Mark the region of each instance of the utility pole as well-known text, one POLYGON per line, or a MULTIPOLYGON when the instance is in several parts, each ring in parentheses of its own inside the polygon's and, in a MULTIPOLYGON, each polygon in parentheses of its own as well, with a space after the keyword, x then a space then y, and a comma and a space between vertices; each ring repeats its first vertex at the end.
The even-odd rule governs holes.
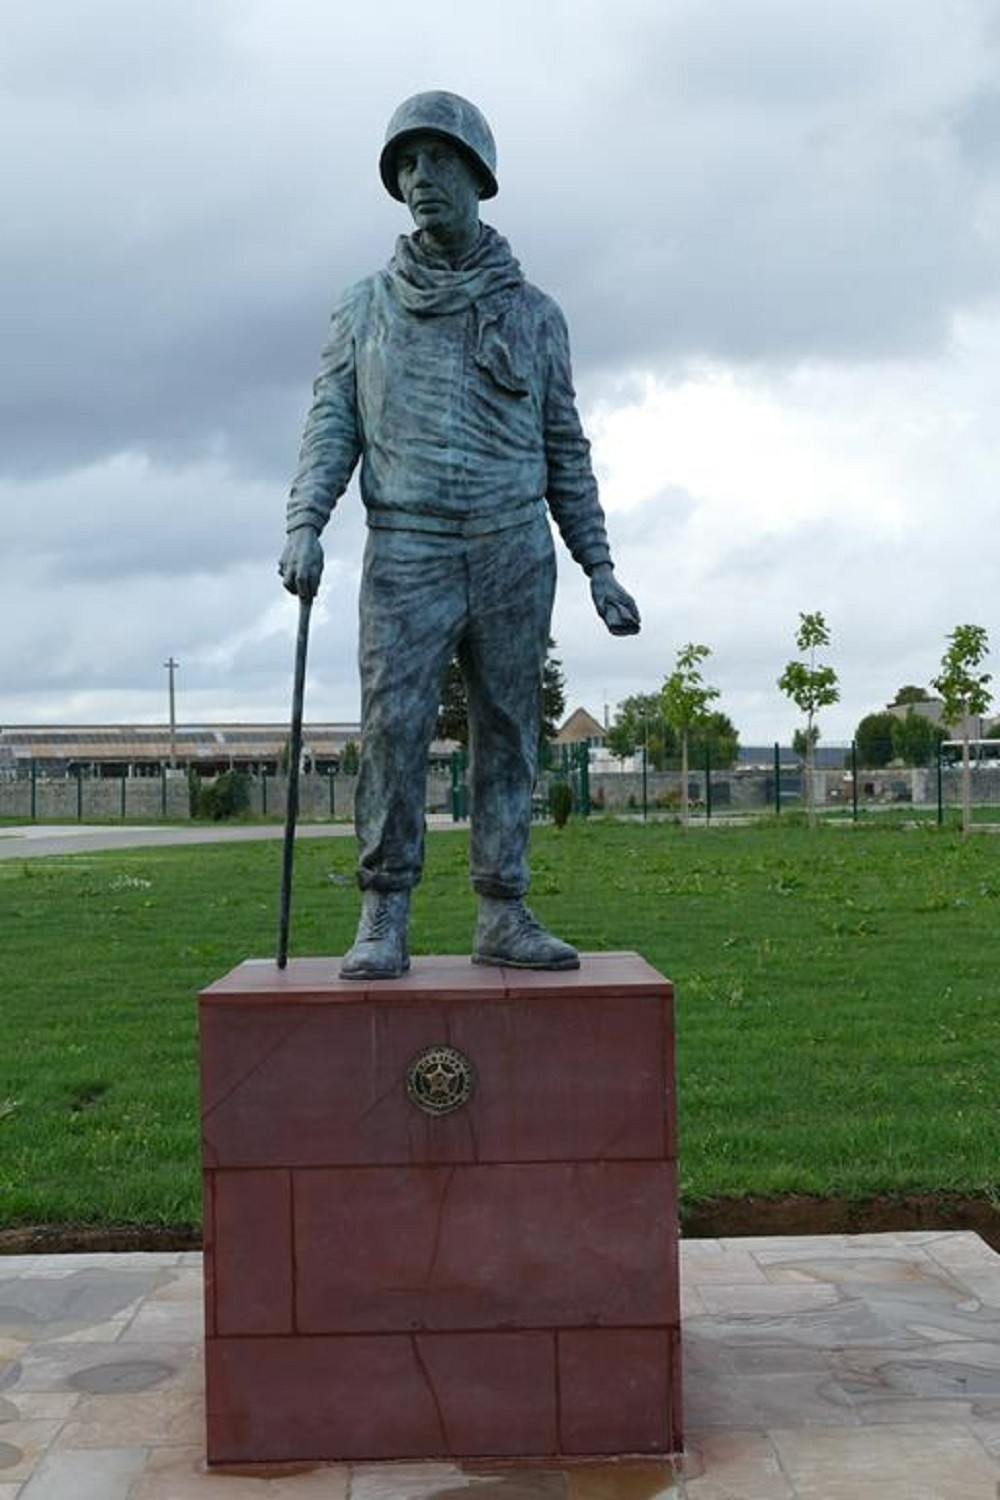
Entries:
POLYGON ((173 770, 176 765, 176 727, 175 704, 175 673, 180 664, 171 655, 164 666, 168 672, 170 759, 170 766, 173 770))

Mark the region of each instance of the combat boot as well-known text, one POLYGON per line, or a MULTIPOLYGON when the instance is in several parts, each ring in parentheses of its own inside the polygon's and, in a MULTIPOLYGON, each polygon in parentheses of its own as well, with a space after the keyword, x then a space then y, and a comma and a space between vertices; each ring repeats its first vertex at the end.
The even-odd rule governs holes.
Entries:
POLYGON ((538 921, 521 899, 499 899, 482 895, 479 904, 472 961, 479 964, 546 970, 565 970, 579 968, 579 956, 576 949, 553 935, 538 921))
POLYGON ((343 959, 340 968, 340 976, 347 979, 384 979, 398 977, 410 967, 407 933, 410 894, 408 890, 384 892, 369 889, 363 892, 361 914, 354 944, 343 959))

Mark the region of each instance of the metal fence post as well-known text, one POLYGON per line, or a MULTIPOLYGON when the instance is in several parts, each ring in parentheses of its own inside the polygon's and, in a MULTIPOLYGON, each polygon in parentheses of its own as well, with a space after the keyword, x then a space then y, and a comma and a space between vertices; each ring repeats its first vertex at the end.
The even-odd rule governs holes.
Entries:
POLYGON ((780 748, 778 742, 774 743, 774 774, 775 796, 775 814, 780 816, 781 808, 780 767, 780 748))
POLYGON ((450 762, 451 782, 451 801, 452 821, 459 822, 467 815, 467 798, 465 782, 465 775, 467 762, 464 751, 460 748, 453 751, 450 762))
POLYGON ((580 746, 578 751, 580 772, 581 812, 584 817, 589 817, 591 810, 589 765, 589 745, 584 741, 580 746))
POLYGON ((30 817, 33 822, 37 819, 37 765, 34 757, 32 757, 30 763, 30 817))
POLYGON ((705 801, 706 823, 710 822, 712 815, 712 794, 711 771, 711 749, 710 744, 706 743, 705 750, 705 801))
POLYGON ((937 745, 936 768, 937 794, 937 825, 942 826, 944 819, 943 794, 943 774, 941 741, 937 745))
POLYGON ((647 820, 648 804, 648 734, 646 740, 643 746, 642 759, 642 813, 643 821, 647 820))
POLYGON ((851 746, 852 790, 852 814, 854 823, 858 822, 858 774, 856 741, 852 739, 851 746))
POLYGON ((120 796, 120 817, 123 822, 126 817, 126 777, 123 772, 121 779, 120 796))

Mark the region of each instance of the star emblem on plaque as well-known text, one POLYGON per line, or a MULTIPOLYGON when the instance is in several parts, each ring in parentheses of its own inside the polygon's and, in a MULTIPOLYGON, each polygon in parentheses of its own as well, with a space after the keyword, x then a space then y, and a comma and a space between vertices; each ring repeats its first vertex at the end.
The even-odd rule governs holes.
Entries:
POLYGON ((458 1049, 445 1045, 437 1045, 424 1050, 411 1061, 406 1072, 406 1094, 414 1105, 426 1114, 438 1117, 446 1115, 464 1106, 472 1096, 475 1080, 475 1071, 469 1059, 458 1049))

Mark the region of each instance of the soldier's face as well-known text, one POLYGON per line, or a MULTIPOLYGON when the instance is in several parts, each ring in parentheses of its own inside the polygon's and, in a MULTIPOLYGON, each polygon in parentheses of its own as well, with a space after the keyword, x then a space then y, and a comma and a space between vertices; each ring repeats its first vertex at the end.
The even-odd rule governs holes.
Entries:
POLYGON ((444 139, 428 134, 420 134, 409 138, 398 150, 396 160, 398 186, 417 227, 428 230, 436 237, 446 240, 463 237, 478 222, 480 189, 477 174, 464 156, 444 139))

